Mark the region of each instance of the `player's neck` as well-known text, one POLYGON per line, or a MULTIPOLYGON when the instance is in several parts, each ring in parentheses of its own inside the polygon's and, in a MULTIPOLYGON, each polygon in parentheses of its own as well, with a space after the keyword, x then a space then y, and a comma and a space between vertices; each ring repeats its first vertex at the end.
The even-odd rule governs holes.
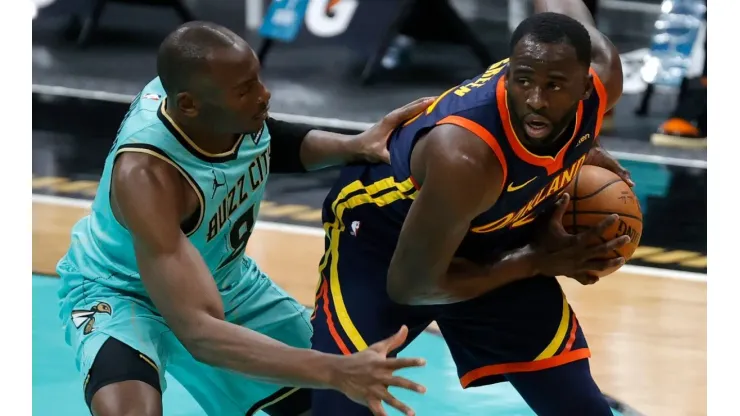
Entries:
POLYGON ((182 116, 176 111, 171 111, 167 109, 168 114, 187 137, 201 149, 209 153, 217 154, 226 152, 232 149, 240 136, 232 133, 216 132, 202 124, 196 121, 182 116))
POLYGON ((527 150, 534 154, 541 156, 555 156, 569 140, 575 127, 575 121, 572 122, 565 125, 559 132, 559 133, 544 141, 531 140, 526 134, 524 129, 521 123, 515 123, 514 128, 517 135, 521 142, 527 150))

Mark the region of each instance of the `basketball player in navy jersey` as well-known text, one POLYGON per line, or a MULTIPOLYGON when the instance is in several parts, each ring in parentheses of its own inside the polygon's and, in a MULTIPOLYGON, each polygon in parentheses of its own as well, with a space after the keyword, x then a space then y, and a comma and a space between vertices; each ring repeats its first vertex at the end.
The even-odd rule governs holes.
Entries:
MULTIPOLYGON (((611 42, 597 30, 582 0, 536 0, 536 14, 522 22, 512 35, 509 58, 493 65, 487 71, 446 91, 424 112, 397 129, 389 140, 391 165, 363 164, 345 167, 322 207, 327 247, 320 264, 320 279, 313 321, 313 348, 323 352, 350 355, 393 333, 400 324, 409 326, 408 342, 436 320, 456 364, 462 387, 467 388, 509 381, 539 415, 612 415, 609 407, 589 371, 590 352, 582 330, 554 275, 570 276, 585 284, 596 282, 588 272, 623 264, 624 258, 602 260, 598 258, 630 241, 623 235, 592 248, 587 242, 617 220, 615 214, 593 229, 572 236, 564 231, 561 221, 570 198, 563 192, 584 163, 594 163, 615 171, 631 184, 627 171, 596 146, 604 114, 617 102, 623 89, 620 57, 611 42)), ((334 391, 314 391, 314 414, 353 416, 369 412, 334 391)), ((383 414, 383 409, 370 407, 375 414, 383 414)))

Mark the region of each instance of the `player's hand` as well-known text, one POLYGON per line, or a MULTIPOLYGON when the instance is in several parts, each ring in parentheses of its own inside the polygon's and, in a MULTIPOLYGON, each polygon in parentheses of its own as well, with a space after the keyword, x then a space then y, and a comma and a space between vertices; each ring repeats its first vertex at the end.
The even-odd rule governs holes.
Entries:
POLYGON ((618 175, 626 183, 631 187, 635 185, 631 178, 630 172, 621 165, 618 160, 611 156, 606 150, 599 146, 595 146, 590 150, 584 163, 586 165, 598 166, 608 170, 618 175))
POLYGON ((350 356, 345 356, 333 371, 332 384, 340 391, 352 400, 368 407, 375 416, 387 416, 382 404, 384 402, 405 414, 411 416, 415 414, 408 406, 398 400, 389 392, 388 387, 395 386, 422 393, 427 390, 422 386, 409 380, 392 374, 397 370, 410 367, 419 367, 425 365, 425 360, 418 358, 387 358, 388 354, 401 346, 405 342, 408 332, 407 326, 403 326, 396 334, 384 340, 370 346, 366 349, 350 356))
POLYGON ((358 153, 364 161, 375 163, 377 162, 386 163, 390 163, 390 156, 387 147, 387 141, 391 133, 403 123, 417 115, 426 109, 435 99, 435 97, 427 97, 418 99, 402 107, 396 109, 386 115, 377 123, 369 129, 364 132, 359 134, 356 139, 359 147, 358 153))
POLYGON ((594 245, 593 241, 602 241, 601 236, 605 230, 618 220, 618 215, 614 214, 606 218, 596 226, 577 234, 568 234, 562 224, 562 219, 568 205, 570 198, 567 193, 562 195, 556 205, 555 210, 540 238, 532 246, 535 252, 533 256, 537 273, 552 276, 564 275, 575 279, 583 284, 592 284, 599 280, 594 276, 589 274, 590 271, 601 271, 624 264, 625 259, 621 257, 609 259, 603 259, 615 250, 621 248, 630 241, 629 236, 623 236, 594 245))

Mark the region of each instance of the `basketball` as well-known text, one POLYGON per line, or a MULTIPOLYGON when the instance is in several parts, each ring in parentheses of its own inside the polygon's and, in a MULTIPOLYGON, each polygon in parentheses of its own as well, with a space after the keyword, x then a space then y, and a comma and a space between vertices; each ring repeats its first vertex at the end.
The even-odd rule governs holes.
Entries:
MULTIPOLYGON (((643 228, 641 207, 638 199, 630 187, 621 178, 611 171, 595 166, 585 165, 580 170, 572 182, 567 186, 565 191, 572 197, 563 218, 563 225, 566 231, 572 234, 577 234, 597 225, 611 214, 618 214, 619 218, 617 222, 605 230, 600 239, 605 242, 626 234, 631 238, 629 243, 613 252, 608 258, 624 257, 627 262, 634 253, 639 244, 643 228)), ((602 277, 610 274, 619 269, 619 266, 598 272, 592 272, 595 276, 602 277)))

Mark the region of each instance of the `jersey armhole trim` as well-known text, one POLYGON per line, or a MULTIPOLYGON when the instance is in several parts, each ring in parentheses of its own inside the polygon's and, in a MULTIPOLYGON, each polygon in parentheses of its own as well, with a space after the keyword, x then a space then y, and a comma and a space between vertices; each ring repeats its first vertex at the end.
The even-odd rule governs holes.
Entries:
POLYGON ((589 71, 592 76, 594 87, 595 90, 599 99, 597 118, 595 133, 595 137, 598 138, 599 136, 603 121, 604 116, 606 112, 606 108, 608 100, 606 89, 599 76, 592 67, 589 71))
MULTIPOLYGON (((203 192, 192 177, 181 167, 162 151, 154 146, 143 144, 126 144, 119 147, 115 155, 116 160, 122 153, 129 152, 146 154, 157 158, 171 165, 180 173, 194 190, 199 201, 199 213, 197 222, 189 229, 182 230, 186 237, 190 237, 201 225, 205 214, 205 200, 203 192)), ((185 221, 189 223, 192 221, 185 221)))
POLYGON ((476 135, 490 147, 500 162, 503 171, 502 180, 502 191, 507 179, 508 169, 506 159, 497 139, 484 127, 477 123, 461 116, 452 115, 444 118, 436 123, 437 125, 450 124, 456 125, 465 129, 476 135))

